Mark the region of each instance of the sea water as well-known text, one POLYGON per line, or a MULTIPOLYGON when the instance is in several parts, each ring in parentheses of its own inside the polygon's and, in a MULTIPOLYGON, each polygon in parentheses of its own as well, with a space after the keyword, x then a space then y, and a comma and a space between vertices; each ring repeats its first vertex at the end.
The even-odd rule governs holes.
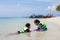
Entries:
POLYGON ((33 25, 33 20, 35 19, 23 18, 9 18, 11 17, 7 18, 9 17, 3 17, 5 18, 0 18, 0 34, 4 33, 2 34, 8 33, 12 33, 17 31, 23 28, 23 26, 24 28, 26 23, 31 23, 29 24, 33 25))

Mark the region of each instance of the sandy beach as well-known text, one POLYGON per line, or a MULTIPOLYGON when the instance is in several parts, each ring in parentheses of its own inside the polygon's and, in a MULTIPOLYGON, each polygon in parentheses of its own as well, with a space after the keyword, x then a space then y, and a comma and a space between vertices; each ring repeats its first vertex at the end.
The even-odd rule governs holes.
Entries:
MULTIPOLYGON (((25 20, 21 22, 21 21, 19 23, 17 21, 18 25, 16 24, 16 25, 14 24, 14 27, 12 22, 12 27, 6 29, 6 31, 4 31, 2 33, 0 33, 0 40, 60 40, 60 17, 48 18, 47 19, 39 19, 40 21, 43 21, 45 24, 47 24, 47 28, 49 29, 46 31, 45 32, 36 32, 36 31, 34 31, 30 33, 14 34, 13 35, 7 35, 15 32, 18 31, 20 29, 20 27, 19 28, 18 27, 16 27, 16 25, 18 26, 19 25, 20 26, 24 25, 25 23, 29 22, 30 23, 32 24, 31 30, 36 28, 33 22, 36 19, 31 19, 27 21, 27 20, 25 20), (20 25, 19 24, 20 24, 20 25)), ((2 30, 5 30, 4 28, 2 30)))

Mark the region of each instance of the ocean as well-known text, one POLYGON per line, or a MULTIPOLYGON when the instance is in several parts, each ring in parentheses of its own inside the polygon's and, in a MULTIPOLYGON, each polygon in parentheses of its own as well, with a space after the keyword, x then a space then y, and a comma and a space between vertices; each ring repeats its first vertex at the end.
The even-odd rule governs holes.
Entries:
POLYGON ((3 17, 5 18, 0 18, 0 34, 2 34, 3 32, 3 34, 16 32, 17 31, 24 27, 25 27, 25 25, 26 23, 31 23, 29 24, 34 25, 33 22, 34 19, 24 18, 11 18, 5 17, 7 18, 3 17), (30 21, 31 21, 32 22, 30 22, 30 21))

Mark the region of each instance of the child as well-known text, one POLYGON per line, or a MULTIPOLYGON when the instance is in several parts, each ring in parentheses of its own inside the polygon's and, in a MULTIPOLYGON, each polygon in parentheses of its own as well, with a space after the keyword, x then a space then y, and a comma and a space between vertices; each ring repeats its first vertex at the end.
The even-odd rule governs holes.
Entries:
POLYGON ((28 22, 25 26, 27 27, 25 27, 19 31, 18 30, 18 34, 28 32, 30 32, 30 27, 31 27, 29 23, 28 22))
POLYGON ((46 25, 42 23, 38 20, 35 20, 34 23, 37 27, 38 26, 36 30, 37 31, 46 31, 47 29, 46 25))

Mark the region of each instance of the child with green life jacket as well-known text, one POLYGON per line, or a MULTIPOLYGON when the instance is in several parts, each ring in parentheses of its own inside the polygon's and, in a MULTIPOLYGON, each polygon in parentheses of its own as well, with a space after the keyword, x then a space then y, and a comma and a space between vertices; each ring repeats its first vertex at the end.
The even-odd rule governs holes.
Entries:
POLYGON ((38 19, 34 20, 34 23, 37 27, 36 31, 46 31, 47 29, 46 24, 42 23, 38 20, 36 20, 38 19))
POLYGON ((27 23, 24 28, 19 31, 18 30, 18 34, 28 32, 30 32, 30 27, 31 27, 30 23, 27 23))

